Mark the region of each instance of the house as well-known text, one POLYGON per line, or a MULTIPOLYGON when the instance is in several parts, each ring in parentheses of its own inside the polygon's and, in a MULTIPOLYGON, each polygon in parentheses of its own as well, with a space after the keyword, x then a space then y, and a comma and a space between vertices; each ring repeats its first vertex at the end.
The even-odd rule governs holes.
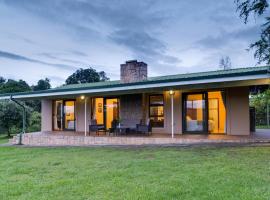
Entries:
MULTIPOLYGON (((120 80, 72 85, 67 85, 52 89, 40 91, 11 94, 13 98, 18 100, 39 99, 42 101, 42 131, 68 131, 83 132, 87 135, 91 121, 95 119, 98 124, 102 125, 108 130, 112 125, 113 120, 125 121, 126 126, 134 126, 140 122, 145 123, 150 119, 153 133, 166 134, 173 137, 177 134, 215 134, 238 135, 250 135, 250 127, 249 88, 253 86, 270 84, 270 66, 242 68, 195 73, 191 73, 154 77, 147 77, 148 69, 146 63, 132 60, 120 65, 120 80)), ((7 99, 11 96, 3 94, 0 99, 7 99)))

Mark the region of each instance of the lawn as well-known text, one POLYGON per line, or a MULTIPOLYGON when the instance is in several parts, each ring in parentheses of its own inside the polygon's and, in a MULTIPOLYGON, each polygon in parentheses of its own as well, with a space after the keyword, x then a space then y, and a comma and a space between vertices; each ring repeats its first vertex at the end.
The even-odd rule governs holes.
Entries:
POLYGON ((107 147, 85 148, 50 148, 0 147, 0 199, 23 199, 27 200, 63 199, 67 200, 72 199, 193 199, 234 199, 257 200, 270 199, 270 147, 227 147, 219 148, 215 147, 163 148, 111 148, 107 147))
POLYGON ((9 137, 5 134, 0 134, 0 144, 8 143, 8 140, 13 137, 9 137))

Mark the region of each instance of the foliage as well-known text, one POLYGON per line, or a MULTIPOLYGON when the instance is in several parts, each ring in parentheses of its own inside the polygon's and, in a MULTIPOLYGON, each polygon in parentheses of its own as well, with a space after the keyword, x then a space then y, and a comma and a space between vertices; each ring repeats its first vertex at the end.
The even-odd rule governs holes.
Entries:
POLYGON ((4 83, 0 84, 0 93, 13 93, 20 92, 31 91, 31 87, 24 81, 23 80, 15 81, 17 80, 8 79, 8 81, 4 83))
POLYGON ((43 79, 40 79, 37 84, 37 85, 32 86, 33 91, 37 91, 50 89, 51 87, 50 80, 47 78, 43 79))
POLYGON ((226 70, 231 68, 232 64, 231 66, 231 62, 230 57, 226 56, 227 57, 222 57, 219 62, 219 66, 222 70, 226 70))
POLYGON ((41 114, 39 112, 35 111, 31 113, 29 120, 29 125, 27 129, 27 132, 36 132, 41 130, 41 114))
POLYGON ((6 79, 4 77, 0 76, 0 85, 4 84, 6 81, 6 79))
MULTIPOLYGON (((265 21, 261 26, 261 32, 260 39, 250 45, 250 49, 255 49, 254 58, 258 59, 258 63, 265 62, 270 65, 270 17, 266 15, 265 20, 265 21)), ((252 14, 256 17, 258 17, 264 15, 264 14, 269 15, 269 4, 267 0, 235 0, 235 1, 237 5, 237 11, 239 12, 240 18, 244 19, 244 23, 247 23, 249 18, 250 14, 252 14)))
POLYGON ((104 81, 110 80, 109 79, 104 71, 98 72, 94 69, 90 67, 91 68, 83 69, 79 69, 74 73, 71 75, 66 79, 66 83, 67 85, 72 84, 84 83, 88 83, 104 81))
MULTIPOLYGON (((22 126, 23 113, 22 108, 13 102, 9 101, 4 101, 0 102, 0 127, 6 131, 9 137, 11 133, 17 133, 21 131, 23 129, 20 129, 22 126)), ((26 118, 27 120, 29 116, 29 112, 27 112, 27 116, 26 118)))
POLYGON ((268 104, 270 108, 270 89, 269 89, 264 92, 256 95, 252 95, 251 97, 251 101, 250 102, 251 106, 255 107, 256 115, 256 125, 267 125, 267 104, 268 104))
POLYGON ((269 163, 270 165, 269 147, 229 147, 223 148, 219 147, 204 147, 186 148, 180 147, 152 148, 111 148, 105 147, 87 148, 69 147, 57 148, 36 148, 0 147, 0 199, 36 199, 41 200, 54 199, 58 200, 63 199, 107 199, 111 200, 118 199, 132 200, 137 199, 158 200, 162 199, 221 200, 235 199, 240 200, 269 200, 270 192, 269 188, 270 182, 269 163))

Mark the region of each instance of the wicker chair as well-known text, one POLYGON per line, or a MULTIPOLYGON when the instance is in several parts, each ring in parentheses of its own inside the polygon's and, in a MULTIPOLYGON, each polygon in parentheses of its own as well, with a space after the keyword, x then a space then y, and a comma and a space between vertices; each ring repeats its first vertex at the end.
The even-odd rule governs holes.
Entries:
POLYGON ((152 121, 149 119, 148 119, 146 124, 142 124, 142 120, 140 124, 137 124, 137 132, 139 133, 143 133, 149 135, 153 134, 152 133, 152 121))

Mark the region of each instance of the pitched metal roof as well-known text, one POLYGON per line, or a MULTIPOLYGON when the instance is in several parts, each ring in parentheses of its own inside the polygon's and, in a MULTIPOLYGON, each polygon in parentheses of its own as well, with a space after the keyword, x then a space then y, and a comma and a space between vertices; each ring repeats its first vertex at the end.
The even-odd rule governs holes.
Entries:
MULTIPOLYGON (((222 70, 203 72, 191 73, 171 75, 164 76, 150 77, 143 81, 137 82, 127 83, 123 83, 119 80, 113 81, 98 82, 92 83, 78 84, 66 85, 62 86, 52 89, 40 91, 27 92, 17 93, 12 94, 15 98, 18 95, 32 95, 36 94, 35 97, 39 94, 44 94, 44 93, 53 95, 54 93, 65 92, 66 95, 69 91, 71 93, 75 91, 81 91, 98 89, 119 88, 119 87, 133 88, 130 86, 140 86, 152 84, 150 85, 165 83, 182 82, 200 80, 209 80, 209 82, 214 79, 236 77, 240 78, 244 76, 257 75, 267 75, 269 78, 270 70, 270 66, 262 66, 260 67, 237 68, 226 70, 222 70)), ((1 97, 10 96, 11 94, 1 94, 0 97, 2 99, 1 97)))

